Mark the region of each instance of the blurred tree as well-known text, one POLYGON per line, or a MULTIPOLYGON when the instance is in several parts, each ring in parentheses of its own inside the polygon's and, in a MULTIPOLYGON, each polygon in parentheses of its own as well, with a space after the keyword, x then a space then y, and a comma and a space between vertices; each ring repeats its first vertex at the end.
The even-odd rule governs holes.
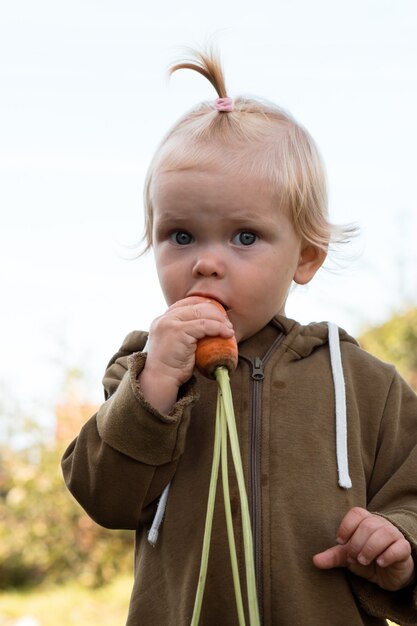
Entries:
POLYGON ((363 333, 359 340, 362 347, 384 361, 393 363, 404 377, 415 390, 417 390, 417 308, 411 308, 405 312, 394 316, 382 325, 368 330, 363 333))
POLYGON ((39 443, 24 450, 0 449, 0 588, 37 584, 45 581, 57 583, 70 578, 77 578, 82 584, 93 587, 106 583, 117 573, 130 573, 132 569, 132 533, 127 531, 109 531, 98 526, 85 514, 66 489, 61 473, 60 462, 63 450, 62 445, 48 445, 39 443))

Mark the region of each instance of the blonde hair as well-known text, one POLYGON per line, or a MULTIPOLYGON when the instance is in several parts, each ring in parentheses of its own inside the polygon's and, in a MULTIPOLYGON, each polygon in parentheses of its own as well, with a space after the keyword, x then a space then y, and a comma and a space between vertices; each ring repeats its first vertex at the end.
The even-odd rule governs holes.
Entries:
MULTIPOLYGON (((178 120, 163 139, 149 167, 144 190, 145 220, 145 252, 152 246, 153 209, 152 202, 152 184, 155 173, 159 170, 191 168, 198 161, 215 162, 220 144, 228 148, 228 168, 234 168, 238 174, 252 174, 262 178, 270 187, 278 202, 287 207, 295 229, 301 239, 326 253, 330 243, 342 243, 350 240, 356 229, 350 225, 342 227, 332 225, 328 220, 326 177, 322 160, 316 144, 308 132, 288 113, 276 105, 258 98, 239 96, 233 100, 233 110, 229 112, 219 112, 212 101, 202 102, 178 120)), ((212 49, 205 52, 191 50, 189 58, 169 66, 170 74, 182 69, 190 69, 203 75, 213 86, 220 98, 228 97, 223 70, 218 56, 212 49)))

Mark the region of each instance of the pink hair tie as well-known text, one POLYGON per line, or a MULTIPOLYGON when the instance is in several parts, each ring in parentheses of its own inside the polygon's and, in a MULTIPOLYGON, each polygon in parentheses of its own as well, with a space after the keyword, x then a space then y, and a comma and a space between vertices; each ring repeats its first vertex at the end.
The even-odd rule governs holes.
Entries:
POLYGON ((215 109, 220 112, 229 112, 233 111, 233 99, 229 97, 225 97, 223 98, 217 98, 214 103, 215 109))

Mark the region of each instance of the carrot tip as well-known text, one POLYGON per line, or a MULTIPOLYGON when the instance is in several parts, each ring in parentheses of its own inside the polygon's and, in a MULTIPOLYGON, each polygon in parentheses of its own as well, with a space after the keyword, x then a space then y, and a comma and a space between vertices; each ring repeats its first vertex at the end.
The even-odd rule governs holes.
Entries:
MULTIPOLYGON (((236 368, 238 360, 238 351, 236 339, 234 336, 228 338, 220 337, 212 337, 206 336, 197 342, 195 357, 195 363, 198 370, 206 377, 214 379, 215 377, 214 373, 217 367, 222 366, 227 368, 231 372, 236 368)), ((223 311, 225 311, 223 307, 219 302, 213 300, 211 301, 223 311)))
POLYGON ((205 337, 198 341, 195 356, 195 361, 197 369, 206 377, 214 379, 215 377, 214 372, 217 367, 222 366, 227 368, 231 372, 236 368, 238 359, 237 352, 237 343, 235 337, 228 338, 218 337, 205 337))

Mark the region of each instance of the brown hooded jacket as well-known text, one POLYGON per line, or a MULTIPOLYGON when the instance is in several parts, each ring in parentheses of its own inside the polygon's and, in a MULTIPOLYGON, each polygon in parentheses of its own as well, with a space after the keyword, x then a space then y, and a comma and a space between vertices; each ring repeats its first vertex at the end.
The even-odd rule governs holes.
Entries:
MULTIPOLYGON (((279 316, 256 335, 239 345, 239 366, 230 378, 252 519, 258 592, 263 626, 352 626, 385 624, 384 617, 405 625, 417 625, 417 594, 412 587, 391 593, 342 569, 323 571, 314 567, 312 556, 335 544, 337 528, 347 511, 356 505, 385 516, 405 534, 417 556, 417 397, 392 367, 364 352, 345 332, 339 331, 347 404, 347 457, 352 488, 339 487, 336 451, 335 392, 329 353, 327 323, 304 326, 279 316)), ((93 519, 108 528, 126 528, 136 530, 135 577, 127 626, 186 626, 190 624, 199 570, 213 448, 217 384, 196 375, 181 390, 181 395, 169 415, 161 415, 145 401, 135 380, 144 366, 146 333, 132 332, 107 367, 104 384, 107 401, 86 424, 63 457, 63 471, 69 489, 93 519), (146 540, 161 492, 171 480, 171 487, 158 541, 154 548, 146 540)), ((205 595, 200 626, 238 626, 221 488, 218 488, 205 595)), ((237 487, 231 467, 230 491, 242 585, 245 590, 240 510, 237 487)))

